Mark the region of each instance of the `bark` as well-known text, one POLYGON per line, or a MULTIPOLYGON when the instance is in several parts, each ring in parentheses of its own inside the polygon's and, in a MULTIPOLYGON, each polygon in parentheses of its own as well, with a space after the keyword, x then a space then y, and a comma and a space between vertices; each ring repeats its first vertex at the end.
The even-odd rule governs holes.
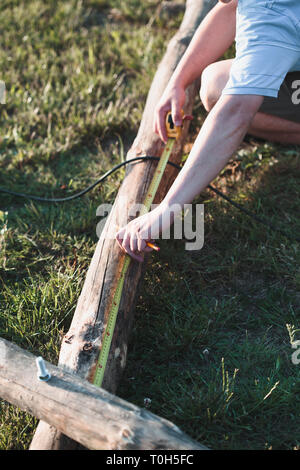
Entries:
MULTIPOLYGON (((132 217, 128 217, 128 211, 137 203, 142 203, 153 175, 156 163, 147 162, 127 167, 126 174, 112 210, 108 218, 93 256, 77 306, 70 329, 63 339, 58 364, 66 370, 79 375, 88 381, 92 381, 110 306, 110 302, 116 285, 117 275, 123 263, 123 256, 116 242, 106 235, 116 233, 117 227, 123 227, 132 217)), ((141 155, 161 156, 163 145, 158 136, 152 132, 154 110, 171 76, 201 21, 217 2, 208 0, 187 0, 185 14, 180 28, 169 44, 152 83, 148 96, 139 130, 135 140, 126 157, 131 158, 141 155)), ((117 321, 102 387, 112 393, 115 393, 126 363, 129 336, 132 325, 136 293, 142 273, 141 263, 132 262, 126 277, 117 321)), ((65 439, 59 431, 40 423, 31 444, 31 449, 74 449, 74 444, 65 439)), ((161 201, 177 175, 177 171, 168 167, 159 188, 154 202, 161 201)), ((182 149, 188 130, 189 123, 185 122, 181 138, 174 146, 170 160, 179 164, 182 154, 182 149)), ((199 90, 199 83, 194 82, 186 91, 186 101, 184 112, 191 115, 195 97, 199 90)))
POLYGON ((0 397, 52 425, 57 429, 77 442, 90 449, 97 450, 160 450, 164 449, 171 450, 203 450, 207 449, 187 436, 172 423, 113 395, 106 391, 89 383, 78 376, 68 373, 46 362, 46 366, 51 375, 51 379, 47 382, 38 381, 34 355, 23 350, 10 342, 0 339, 0 397))

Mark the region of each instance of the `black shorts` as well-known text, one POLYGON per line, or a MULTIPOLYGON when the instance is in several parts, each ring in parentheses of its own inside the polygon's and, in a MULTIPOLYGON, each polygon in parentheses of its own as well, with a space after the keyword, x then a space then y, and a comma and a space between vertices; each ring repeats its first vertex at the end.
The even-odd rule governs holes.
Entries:
POLYGON ((273 115, 288 120, 295 122, 300 123, 300 71, 288 73, 279 91, 278 98, 265 97, 262 105, 259 110, 264 113, 273 115))

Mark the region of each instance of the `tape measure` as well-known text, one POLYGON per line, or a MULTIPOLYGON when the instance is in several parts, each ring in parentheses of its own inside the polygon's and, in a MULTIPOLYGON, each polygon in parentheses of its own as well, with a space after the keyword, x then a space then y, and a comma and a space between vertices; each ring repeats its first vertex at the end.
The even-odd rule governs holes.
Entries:
MULTIPOLYGON (((121 270, 113 297, 112 302, 108 316, 108 320, 102 341, 101 351, 97 362, 96 369, 93 380, 94 385, 101 387, 103 380, 113 335, 119 308, 126 274, 132 258, 128 255, 126 255, 121 270)), ((168 140, 165 148, 161 156, 146 195, 142 209, 140 212, 140 216, 149 212, 156 193, 164 172, 175 142, 181 136, 181 127, 175 126, 172 119, 171 112, 168 112, 166 119, 166 125, 168 140)))

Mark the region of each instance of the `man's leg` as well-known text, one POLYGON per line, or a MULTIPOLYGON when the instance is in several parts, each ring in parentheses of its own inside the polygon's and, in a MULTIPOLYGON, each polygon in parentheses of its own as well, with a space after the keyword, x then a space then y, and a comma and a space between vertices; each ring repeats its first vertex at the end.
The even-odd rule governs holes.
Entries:
MULTIPOLYGON (((257 112, 251 123, 248 134, 271 141, 290 144, 300 144, 300 123, 298 123, 269 114, 257 112)), ((204 106, 207 111, 211 110, 219 99, 228 80, 233 59, 229 59, 209 65, 204 71, 202 75, 202 80, 200 94, 201 99, 204 106)))
POLYGON ((300 123, 293 122, 279 117, 268 114, 258 112, 254 118, 248 131, 248 133, 256 137, 262 138, 270 141, 283 143, 288 144, 296 144, 300 145, 300 123))

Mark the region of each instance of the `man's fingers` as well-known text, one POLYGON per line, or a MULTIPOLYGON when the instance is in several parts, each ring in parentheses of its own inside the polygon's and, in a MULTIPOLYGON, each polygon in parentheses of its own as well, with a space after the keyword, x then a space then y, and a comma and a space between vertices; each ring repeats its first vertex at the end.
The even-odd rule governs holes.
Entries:
POLYGON ((143 256, 139 255, 134 252, 130 250, 131 249, 127 247, 125 250, 126 253, 134 259, 139 262, 143 262, 144 260, 143 256))
POLYGON ((131 246, 135 247, 135 245, 136 239, 134 243, 132 240, 132 238, 129 234, 126 234, 124 240, 123 238, 123 242, 122 246, 125 252, 129 255, 134 259, 140 262, 144 261, 142 256, 135 253, 136 248, 132 249, 131 246))
POLYGON ((140 232, 134 233, 136 232, 128 231, 125 227, 118 231, 115 237, 119 245, 123 252, 127 254, 137 261, 142 262, 144 261, 143 252, 149 252, 153 251, 153 248, 147 245, 147 240, 150 240, 150 237, 146 235, 147 231, 148 230, 144 230, 142 237, 140 232))
MULTIPOLYGON (((132 235, 131 234, 130 241, 130 249, 133 253, 134 252, 138 250, 138 240, 132 235)), ((141 251, 140 249, 139 251, 141 251)))
POLYGON ((125 229, 121 229, 116 235, 116 239, 119 245, 123 252, 127 254, 137 261, 139 262, 143 262, 144 260, 143 256, 135 253, 137 249, 137 239, 134 239, 136 238, 130 236, 130 235, 125 229))
POLYGON ((137 250, 140 252, 142 252, 144 249, 146 245, 146 244, 145 240, 144 240, 140 238, 137 241, 137 250))
POLYGON ((122 248, 122 245, 125 231, 126 230, 122 229, 117 232, 115 237, 120 247, 122 248))
POLYGON ((182 119, 181 108, 177 102, 173 102, 172 105, 172 119, 175 125, 176 126, 178 127, 182 125, 182 119))
POLYGON ((158 129, 158 133, 162 141, 165 143, 167 142, 167 135, 165 121, 167 112, 165 111, 160 111, 158 114, 157 125, 158 129))

